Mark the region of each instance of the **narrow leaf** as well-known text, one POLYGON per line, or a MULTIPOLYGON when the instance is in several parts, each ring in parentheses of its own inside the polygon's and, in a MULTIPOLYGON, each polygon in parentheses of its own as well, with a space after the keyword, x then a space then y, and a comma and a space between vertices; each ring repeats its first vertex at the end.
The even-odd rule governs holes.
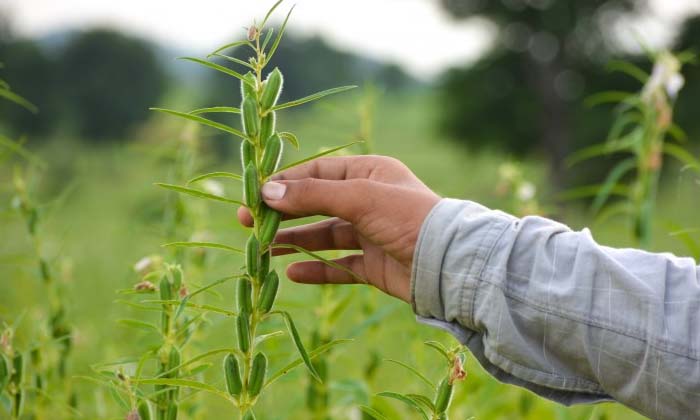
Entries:
POLYGON ((405 394, 406 396, 407 397, 412 399, 418 403, 423 405, 431 412, 435 411, 435 407, 433 402, 427 397, 422 395, 416 394, 405 394))
POLYGON ((305 249, 299 246, 291 244, 286 244, 274 243, 270 245, 273 248, 285 248, 294 250, 305 254, 331 267, 347 273, 359 282, 365 284, 369 283, 363 278, 348 268, 344 266, 333 261, 327 259, 311 251, 305 249))
MULTIPOLYGON (((238 79, 247 83, 243 75, 233 70, 215 63, 200 59, 192 57, 180 57, 179 59, 193 62, 215 70, 234 77, 238 79)), ((216 52, 212 54, 217 54, 216 52)))
POLYGON ((608 92, 603 92, 592 95, 585 99, 584 104, 589 107, 592 107, 608 103, 615 103, 628 102, 637 95, 633 93, 621 91, 606 91, 608 92))
POLYGON ((451 363, 452 361, 449 355, 447 350, 442 343, 435 341, 426 341, 424 344, 432 348, 437 351, 444 356, 448 363, 451 363))
POLYGON ((360 410, 365 414, 376 420, 389 420, 385 416, 375 409, 371 407, 363 405, 359 406, 360 410))
POLYGON ((322 383, 322 381, 311 362, 311 360, 304 346, 300 336, 291 316, 288 312, 280 311, 275 313, 280 314, 283 318, 287 327, 291 337, 299 353, 301 358, 306 366, 310 374, 320 383, 322 383))
POLYGON ((288 132, 280 132, 278 134, 280 138, 287 141, 295 147, 295 149, 299 150, 300 149, 300 145, 297 137, 295 134, 288 132))
MULTIPOLYGON (((295 368, 305 363, 303 359, 300 357, 295 360, 291 362, 284 367, 268 378, 264 386, 266 387, 274 382, 295 368)), ((354 340, 342 339, 337 339, 330 342, 320 346, 308 353, 308 357, 312 359, 326 352, 336 345, 351 342, 354 340)))
POLYGON ((10 139, 1 135, 0 136, 0 146, 2 146, 33 164, 39 167, 44 167, 47 165, 42 160, 22 146, 21 142, 17 142, 10 139))
POLYGON ((265 50, 271 39, 274 32, 274 28, 269 28, 269 29, 265 38, 261 46, 261 50, 265 50))
POLYGON ((435 388, 435 384, 426 377, 415 368, 403 362, 397 360, 391 359, 383 359, 388 362, 394 363, 406 369, 412 373, 428 385, 431 389, 435 388))
POLYGON ((209 242, 172 242, 161 246, 166 247, 185 247, 204 248, 208 248, 225 250, 240 254, 245 256, 245 251, 241 249, 222 244, 209 242))
POLYGON ((609 173, 598 192, 591 206, 592 213, 598 213, 609 197, 613 189, 618 183, 622 177, 636 167, 636 160, 633 158, 629 158, 617 164, 613 170, 609 173))
POLYGON ((275 174, 283 171, 300 165, 315 159, 334 153, 338 151, 352 146, 359 143, 361 143, 364 141, 353 141, 355 142, 348 143, 343 145, 332 148, 300 160, 287 165, 277 170, 275 174))
POLYGON ((212 178, 229 178, 237 180, 242 180, 242 176, 234 173, 226 172, 213 172, 198 176, 186 182, 188 185, 197 182, 207 179, 212 178))
POLYGON ((632 208, 629 202, 625 201, 622 201, 606 207, 597 215, 594 221, 595 224, 601 224, 618 215, 631 215, 633 212, 632 208))
POLYGON ((240 114, 240 109, 238 108, 222 106, 214 107, 202 108, 194 110, 189 112, 189 114, 194 115, 209 113, 227 113, 240 114))
POLYGON ((206 392, 216 395, 228 401, 231 401, 231 397, 226 393, 213 386, 200 382, 182 379, 164 379, 146 379, 132 380, 135 382, 142 384, 161 385, 177 387, 182 387, 200 390, 206 392))
POLYGON ((679 146, 674 144, 665 143, 663 147, 664 153, 675 158, 685 165, 689 168, 694 170, 700 173, 700 161, 694 157, 691 153, 679 146))
POLYGON ((322 98, 331 95, 341 93, 355 88, 358 86, 344 86, 326 90, 292 101, 278 105, 272 108, 273 111, 299 106, 322 98))
MULTIPOLYGON (((559 194, 557 194, 557 198, 561 200, 571 200, 589 197, 595 197, 603 186, 600 184, 595 184, 593 185, 588 185, 570 189, 559 194)), ((612 195, 626 197, 629 193, 629 187, 621 184, 617 184, 610 187, 609 194, 612 195)))
POLYGON ((5 89, 0 89, 0 97, 4 97, 4 98, 21 106, 29 111, 33 113, 38 113, 38 108, 33 104, 22 97, 9 90, 5 89))
POLYGON ((386 391, 388 392, 381 392, 377 394, 377 396, 395 399, 402 402, 418 411, 421 415, 424 420, 429 420, 429 419, 422 406, 412 399, 402 394, 386 391))
POLYGON ((160 183, 156 183, 157 186, 177 192, 182 193, 201 198, 209 199, 244 206, 244 204, 240 201, 227 198, 211 194, 201 191, 180 186, 170 184, 160 183))
POLYGON ((208 55, 208 58, 216 54, 228 49, 233 48, 240 46, 245 45, 249 46, 251 49, 255 50, 255 46, 249 41, 245 40, 241 41, 238 41, 231 43, 223 45, 225 46, 219 47, 219 48, 208 55))
POLYGON ((241 65, 254 71, 257 69, 254 66, 247 62, 237 58, 217 53, 212 55, 221 58, 234 63, 237 64, 241 65))
POLYGON ((271 16, 277 8, 284 0, 279 0, 270 8, 265 17, 260 25, 260 28, 264 28, 267 22, 271 16))
POLYGON ((125 326, 138 329, 149 331, 154 331, 160 334, 160 329, 154 324, 138 320, 132 319, 121 319, 116 322, 125 326))
POLYGON ((611 71, 616 71, 621 72, 630 76, 634 78, 640 82, 640 83, 645 84, 649 78, 649 74, 634 64, 630 62, 622 60, 613 60, 608 63, 608 69, 611 71))
POLYGON ((285 19, 275 40, 266 55, 265 65, 267 65, 270 61, 274 55, 284 34, 289 18, 293 11, 295 6, 293 6, 288 13, 285 19))
POLYGON ((255 341, 255 346, 256 346, 260 344, 269 339, 279 336, 283 335, 285 333, 282 331, 274 331, 274 332, 257 336, 254 341, 255 341))
POLYGON ((150 110, 161 112, 176 116, 208 126, 234 135, 241 138, 245 139, 247 137, 242 132, 232 127, 195 115, 188 113, 179 112, 177 111, 159 108, 150 108, 150 110))

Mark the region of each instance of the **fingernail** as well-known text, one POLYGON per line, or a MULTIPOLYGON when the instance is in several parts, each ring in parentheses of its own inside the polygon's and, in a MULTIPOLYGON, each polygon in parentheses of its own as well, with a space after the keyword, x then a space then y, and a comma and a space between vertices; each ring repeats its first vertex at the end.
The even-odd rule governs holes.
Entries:
POLYGON ((283 198, 285 194, 286 190, 286 185, 281 183, 275 182, 268 182, 263 185, 261 192, 265 199, 274 200, 279 200, 283 198))

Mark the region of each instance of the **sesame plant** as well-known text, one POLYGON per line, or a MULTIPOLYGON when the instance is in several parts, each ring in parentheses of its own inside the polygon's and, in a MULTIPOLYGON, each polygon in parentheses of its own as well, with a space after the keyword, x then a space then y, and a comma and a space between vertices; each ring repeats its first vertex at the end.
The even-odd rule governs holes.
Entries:
MULTIPOLYGON (((377 396, 396 400, 408 406, 419 415, 422 420, 447 420, 455 385, 459 381, 466 379, 466 371, 464 370, 465 348, 459 345, 451 349, 446 348, 443 344, 435 341, 427 341, 426 345, 435 350, 444 358, 445 373, 438 384, 436 384, 413 367, 403 362, 391 359, 386 360, 406 369, 414 375, 426 386, 430 393, 426 394, 402 393, 387 391, 378 393, 377 396)), ((376 420, 387 420, 386 416, 376 409, 368 406, 359 407, 365 415, 376 420)))
POLYGON ((120 373, 109 381, 109 386, 118 391, 128 408, 142 417, 147 416, 146 404, 157 403, 156 418, 170 420, 178 417, 178 389, 185 388, 216 395, 230 402, 238 411, 241 418, 254 418, 254 407, 265 389, 292 369, 303 364, 316 381, 321 381, 321 376, 311 360, 344 340, 334 340, 307 351, 291 315, 274 307, 280 280, 276 271, 269 266, 273 248, 285 248, 304 253, 342 270, 346 268, 295 245, 272 243, 283 216, 265 205, 261 199, 260 188, 269 178, 281 171, 350 146, 356 142, 333 148, 280 168, 284 141, 299 147, 298 139, 291 133, 277 130, 277 112, 354 88, 349 86, 326 90, 291 102, 278 103, 284 82, 282 73, 278 68, 268 71, 267 67, 282 39, 291 10, 277 32, 266 26, 273 13, 282 2, 278 1, 260 23, 254 22, 247 31, 247 39, 228 44, 216 50, 205 59, 187 57, 183 59, 226 74, 237 80, 240 85, 242 100, 240 107, 219 106, 183 112, 159 108, 153 109, 226 132, 241 143, 241 174, 221 171, 196 176, 185 185, 162 183, 157 184, 170 191, 236 206, 247 206, 254 220, 254 226, 244 247, 240 248, 213 242, 191 241, 174 242, 171 246, 191 248, 210 248, 245 256, 244 270, 193 291, 182 291, 181 269, 177 266, 167 266, 165 272, 151 275, 160 278, 159 290, 160 298, 156 303, 162 305, 160 332, 164 339, 158 351, 159 369, 154 377, 143 376, 144 356, 133 374, 120 373), (184 312, 196 310, 201 314, 214 313, 234 319, 236 347, 211 350, 187 360, 183 360, 179 338, 185 325, 179 326, 178 321, 184 312), (268 356, 261 350, 261 343, 284 333, 279 331, 263 334, 260 327, 275 317, 282 319, 299 357, 276 372, 270 373, 268 356), (228 281, 236 279, 236 306, 229 309, 194 303, 193 298, 228 281), (222 366, 224 389, 193 379, 189 369, 200 365, 203 360, 218 354, 225 354, 222 366), (222 178, 241 182, 244 196, 240 200, 190 187, 214 178, 222 178), (209 113, 240 114, 241 129, 203 117, 209 113), (234 48, 249 48, 251 56, 247 62, 223 53, 234 48), (212 58, 222 59, 248 70, 245 74, 210 60, 212 58), (153 392, 148 394, 142 385, 154 385, 153 392))
POLYGON ((591 209, 599 215, 599 219, 604 220, 612 216, 623 215, 631 221, 633 235, 642 247, 649 247, 652 235, 652 222, 664 157, 670 156, 690 168, 700 168, 700 162, 678 143, 685 142, 685 134, 673 121, 673 111, 676 98, 684 83, 681 71, 683 64, 695 61, 695 55, 688 52, 676 54, 665 52, 649 54, 654 63, 651 74, 628 62, 615 61, 610 64, 612 70, 620 71, 638 80, 643 86, 639 92, 605 92, 592 96, 588 102, 592 105, 607 103, 616 103, 615 119, 605 143, 588 147, 573 154, 568 160, 571 165, 596 157, 614 155, 624 156, 609 173, 602 184, 580 188, 570 192, 569 196, 594 196, 591 209), (606 207, 611 196, 617 196, 621 199, 606 207))

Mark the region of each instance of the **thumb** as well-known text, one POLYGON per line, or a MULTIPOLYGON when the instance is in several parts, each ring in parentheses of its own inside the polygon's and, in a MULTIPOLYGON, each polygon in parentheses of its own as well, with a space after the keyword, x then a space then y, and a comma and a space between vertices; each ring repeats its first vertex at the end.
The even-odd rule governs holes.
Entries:
POLYGON ((355 223, 361 215, 366 213, 373 205, 376 188, 373 182, 365 179, 337 180, 328 180, 312 178, 298 180, 270 181, 263 185, 261 191, 263 198, 267 205, 283 213, 293 216, 300 216, 323 215, 340 218, 355 223))

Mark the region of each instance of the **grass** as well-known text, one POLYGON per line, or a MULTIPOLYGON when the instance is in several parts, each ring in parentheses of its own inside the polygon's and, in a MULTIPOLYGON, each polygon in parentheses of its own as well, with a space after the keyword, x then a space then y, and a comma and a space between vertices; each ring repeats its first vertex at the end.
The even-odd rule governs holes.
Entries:
MULTIPOLYGON (((143 152, 166 142, 183 126, 177 122, 154 117, 147 137, 135 138, 131 145, 96 148, 81 146, 68 139, 59 139, 43 147, 39 154, 51 161, 51 169, 43 178, 42 195, 47 201, 68 187, 67 198, 49 214, 44 224, 48 259, 71 255, 74 281, 65 290, 76 335, 71 371, 75 375, 90 375, 89 365, 130 355, 139 356, 150 343, 146 334, 117 325, 116 319, 141 317, 141 313, 115 302, 115 289, 130 288, 134 283, 132 264, 164 243, 158 210, 167 194, 152 183, 166 178, 168 168, 155 155, 143 152)), ((499 164, 508 157, 496 152, 472 153, 435 135, 430 112, 425 109, 431 98, 419 93, 405 96, 381 98, 377 104, 374 133, 376 152, 401 158, 426 183, 444 196, 474 200, 496 208, 507 204, 494 193, 499 164)), ((368 387, 362 385, 363 371, 370 362, 372 349, 379 349, 382 358, 400 359, 432 378, 441 376, 435 355, 421 343, 429 339, 447 339, 443 333, 416 323, 410 308, 372 291, 359 295, 374 300, 375 307, 390 309, 378 329, 369 329, 331 355, 331 396, 337 408, 333 418, 345 418, 373 393, 389 389, 405 392, 421 391, 420 384, 398 366, 382 362, 368 387)), ((504 418, 581 420, 606 418, 625 419, 641 418, 616 404, 566 408, 544 401, 525 391, 495 382, 468 356, 466 368, 470 376, 456 388, 453 414, 455 418, 499 419, 504 418)), ((45 301, 30 257, 31 244, 17 215, 4 206, 0 215, 0 237, 13 239, 0 243, 2 295, 0 299, 0 316, 2 320, 45 301)), ((282 115, 279 124, 297 134, 303 147, 286 155, 286 163, 316 152, 321 148, 347 143, 358 128, 354 99, 343 99, 316 106, 307 111, 282 115)), ((682 244, 664 232, 667 219, 691 228, 697 224, 691 192, 698 188, 688 176, 670 177, 677 181, 664 186, 656 218, 653 249, 685 254, 682 244)), ((304 398, 279 398, 286 395, 298 395, 309 379, 300 368, 275 384, 259 401, 261 418, 273 411, 279 419, 304 419, 304 398)), ((319 301, 321 289, 282 282, 278 307, 293 313, 307 343, 316 314, 307 302, 319 301)), ((230 206, 211 204, 211 217, 202 228, 214 232, 218 243, 243 244, 247 233, 239 227, 230 206)), ((86 382, 76 381, 85 418, 116 418, 121 415, 106 391, 86 382)), ((222 347, 234 347, 233 320, 213 315, 198 336, 195 352, 222 347)), ((615 223, 592 227, 594 235, 601 243, 618 246, 634 245, 627 228, 615 223)), ((244 263, 240 257, 211 251, 207 281, 226 276, 244 263)), ((338 325, 338 337, 346 336, 365 319, 363 299, 355 299, 338 325)), ((284 338, 270 340, 264 347, 274 362, 271 372, 297 356, 284 338)), ((546 193, 544 165, 536 159, 523 162, 524 172, 546 193)), ((563 219, 577 229, 590 224, 591 216, 574 206, 563 213, 563 219)), ((229 404, 206 395, 203 399, 209 414, 228 412, 229 404)), ((17 341, 26 345, 32 334, 33 310, 29 309, 17 341)), ((233 156, 218 164, 210 157, 210 169, 237 172, 238 158, 233 156)), ((234 285, 221 288, 222 296, 209 296, 210 303, 233 302, 234 285)), ((223 390, 219 368, 205 374, 207 381, 223 390)), ((224 183, 228 197, 240 197, 240 186, 235 182, 224 183)), ((209 139, 211 131, 202 130, 205 145, 211 150, 219 139, 209 139)), ((7 188, 10 172, 0 172, 0 184, 7 188)), ((339 286, 339 293, 351 293, 357 286, 339 286)), ((282 257, 277 268, 295 257, 282 257)), ((402 410, 398 404, 388 403, 395 410, 402 410)), ((218 367, 220 359, 211 360, 218 367)))

